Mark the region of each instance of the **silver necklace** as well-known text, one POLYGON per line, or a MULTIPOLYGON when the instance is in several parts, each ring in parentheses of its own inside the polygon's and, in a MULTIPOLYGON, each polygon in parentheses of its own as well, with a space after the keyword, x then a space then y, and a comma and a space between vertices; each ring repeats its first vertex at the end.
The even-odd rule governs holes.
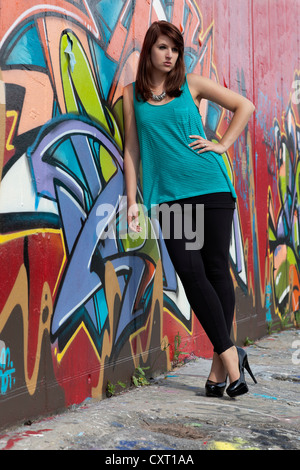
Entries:
POLYGON ((152 95, 152 99, 155 101, 161 101, 165 98, 166 94, 166 92, 164 91, 159 95, 155 95, 151 90, 152 95))

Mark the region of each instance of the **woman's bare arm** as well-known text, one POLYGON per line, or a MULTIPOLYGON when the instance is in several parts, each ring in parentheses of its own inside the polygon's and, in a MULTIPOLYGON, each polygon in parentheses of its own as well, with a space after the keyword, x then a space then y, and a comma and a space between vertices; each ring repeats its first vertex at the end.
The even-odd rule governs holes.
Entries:
POLYGON ((124 165, 125 181, 127 196, 128 224, 133 230, 138 224, 138 208, 136 202, 136 198, 140 161, 140 155, 138 137, 134 110, 133 97, 133 90, 132 83, 124 88, 123 97, 123 105, 124 121, 125 137, 124 160, 124 165))
POLYGON ((224 153, 237 139, 245 127, 255 109, 254 105, 251 101, 239 94, 222 86, 207 78, 194 74, 188 74, 187 77, 190 91, 196 104, 199 106, 202 99, 206 99, 215 103, 232 112, 233 114, 230 124, 218 144, 206 140, 198 136, 191 136, 189 137, 198 139, 191 144, 194 149, 201 148, 200 153, 211 150, 220 153, 224 153))

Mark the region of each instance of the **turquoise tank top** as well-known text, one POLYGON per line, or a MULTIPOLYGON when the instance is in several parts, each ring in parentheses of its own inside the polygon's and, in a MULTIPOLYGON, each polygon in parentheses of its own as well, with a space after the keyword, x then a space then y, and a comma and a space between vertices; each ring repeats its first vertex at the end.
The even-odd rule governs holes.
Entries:
POLYGON ((182 94, 166 104, 154 105, 144 101, 138 101, 135 96, 135 83, 133 83, 134 108, 139 142, 142 166, 142 184, 144 204, 148 210, 160 203, 205 194, 223 192, 230 192, 235 200, 236 194, 225 165, 222 156, 210 151, 200 154, 187 145, 193 141, 188 135, 199 135, 206 138, 202 122, 202 118, 189 90, 187 79, 182 87, 182 94))

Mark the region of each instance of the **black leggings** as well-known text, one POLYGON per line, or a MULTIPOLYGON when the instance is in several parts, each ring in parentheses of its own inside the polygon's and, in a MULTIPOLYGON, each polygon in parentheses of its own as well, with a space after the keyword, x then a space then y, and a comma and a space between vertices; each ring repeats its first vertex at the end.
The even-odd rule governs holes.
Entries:
POLYGON ((175 229, 174 218, 170 218, 170 232, 167 233, 161 216, 159 219, 169 256, 177 273, 181 280, 191 307, 211 342, 216 353, 220 354, 233 345, 230 338, 235 306, 235 294, 229 267, 229 250, 234 208, 234 202, 229 193, 221 193, 218 197, 218 206, 216 206, 214 195, 207 199, 200 196, 166 203, 170 207, 174 204, 180 204, 183 210, 184 204, 192 204, 193 210, 189 211, 193 221, 193 228, 196 228, 196 204, 203 204, 203 200, 209 202, 204 205, 204 243, 201 249, 193 250, 187 248, 191 240, 186 238, 184 228, 182 228, 182 235, 179 239, 175 229), (225 194, 225 199, 221 198, 225 194))

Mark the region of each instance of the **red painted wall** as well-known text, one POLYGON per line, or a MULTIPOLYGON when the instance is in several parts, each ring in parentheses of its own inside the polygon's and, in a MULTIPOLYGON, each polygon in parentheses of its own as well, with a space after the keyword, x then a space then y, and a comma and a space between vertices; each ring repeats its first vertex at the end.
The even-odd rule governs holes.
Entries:
MULTIPOLYGON (((299 105, 300 101, 299 32, 300 3, 292 0, 175 0, 170 4, 161 0, 116 1, 110 2, 51 0, 42 5, 36 0, 16 0, 13 4, 0 0, 0 278, 0 428, 43 414, 57 411, 87 398, 104 396, 108 381, 115 384, 120 380, 128 384, 136 366, 148 367, 155 373, 171 368, 175 350, 175 336, 179 334, 182 351, 209 357, 213 349, 190 309, 173 268, 165 256, 164 243, 154 234, 151 222, 140 240, 117 237, 124 223, 118 197, 124 195, 122 96, 123 87, 134 80, 139 52, 145 32, 153 20, 165 18, 180 27, 185 38, 187 71, 202 74, 244 95, 254 102, 256 110, 245 131, 224 157, 238 194, 238 202, 233 229, 230 260, 237 301, 232 337, 241 345, 247 337, 255 340, 274 327, 297 322, 299 307, 299 105), (105 244, 99 240, 109 221, 109 229, 105 244), (115 216, 110 220, 99 208, 106 208, 115 216)), ((208 135, 218 140, 228 125, 229 113, 204 102, 200 108, 208 135)))

